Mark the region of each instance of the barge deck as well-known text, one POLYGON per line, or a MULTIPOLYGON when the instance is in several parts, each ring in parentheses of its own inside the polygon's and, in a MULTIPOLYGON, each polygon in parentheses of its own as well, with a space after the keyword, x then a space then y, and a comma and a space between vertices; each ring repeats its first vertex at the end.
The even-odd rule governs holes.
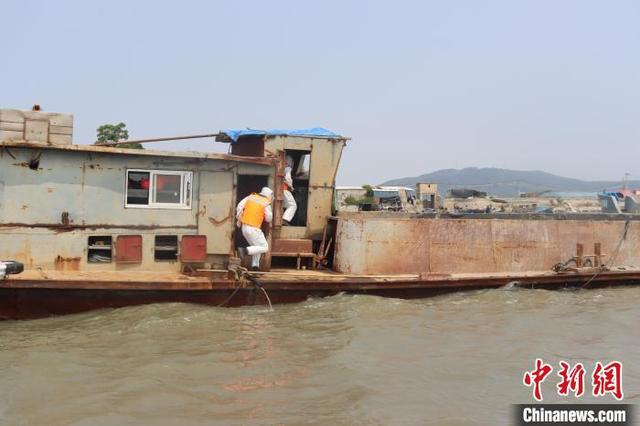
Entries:
POLYGON ((509 273, 407 274, 384 275, 344 274, 328 271, 301 271, 281 270, 253 273, 239 280, 220 277, 223 271, 201 270, 194 276, 177 273, 127 272, 106 272, 98 274, 85 272, 30 270, 0 282, 0 319, 32 319, 87 311, 95 309, 114 308, 151 303, 190 303, 217 306, 267 305, 268 301, 257 285, 262 286, 273 304, 301 302, 311 297, 325 297, 341 293, 354 294, 365 294, 408 299, 429 297, 452 292, 506 287, 553 289, 589 287, 594 288, 640 284, 640 268, 618 267, 610 270, 598 268, 582 268, 570 272, 536 271, 509 273))

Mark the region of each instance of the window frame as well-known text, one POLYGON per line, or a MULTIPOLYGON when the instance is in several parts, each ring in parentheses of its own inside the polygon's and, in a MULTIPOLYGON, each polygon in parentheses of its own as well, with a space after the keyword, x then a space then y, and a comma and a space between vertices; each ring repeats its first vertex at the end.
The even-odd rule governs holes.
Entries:
POLYGON ((124 207, 134 209, 160 209, 183 210, 191 210, 193 197, 193 171, 187 171, 167 170, 151 169, 125 169, 124 196, 124 207), (180 203, 158 203, 153 201, 156 197, 156 175, 167 175, 180 176, 180 203), (139 173, 149 173, 149 185, 148 204, 128 204, 128 185, 130 172, 139 173))

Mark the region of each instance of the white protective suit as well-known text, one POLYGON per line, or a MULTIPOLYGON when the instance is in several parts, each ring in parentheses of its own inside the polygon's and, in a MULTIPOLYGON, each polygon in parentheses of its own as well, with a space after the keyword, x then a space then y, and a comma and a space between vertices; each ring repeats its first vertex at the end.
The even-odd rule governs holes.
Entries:
MULTIPOLYGON (((268 252, 268 243, 262 229, 249 225, 241 223, 240 219, 243 213, 245 205, 250 196, 247 196, 239 202, 236 211, 237 224, 241 224, 242 233, 249 245, 246 249, 248 254, 252 256, 252 267, 259 267, 261 254, 268 252)), ((273 216, 271 205, 266 205, 264 211, 264 222, 271 223, 273 216)), ((272 191, 268 188, 264 187, 260 194, 272 200, 272 191)))
POLYGON ((292 156, 286 156, 286 162, 287 164, 284 171, 284 181, 289 189, 283 189, 283 206, 285 210, 282 217, 284 221, 291 222, 296 212, 297 208, 297 204, 290 190, 293 190, 293 183, 291 174, 294 163, 292 156))

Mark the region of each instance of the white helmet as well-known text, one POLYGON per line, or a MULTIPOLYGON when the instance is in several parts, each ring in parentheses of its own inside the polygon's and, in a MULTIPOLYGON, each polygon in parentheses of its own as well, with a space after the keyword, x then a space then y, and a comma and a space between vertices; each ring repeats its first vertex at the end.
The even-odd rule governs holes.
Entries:
POLYGON ((271 200, 273 196, 273 192, 270 188, 266 187, 263 187, 261 190, 260 195, 261 195, 270 199, 271 200))

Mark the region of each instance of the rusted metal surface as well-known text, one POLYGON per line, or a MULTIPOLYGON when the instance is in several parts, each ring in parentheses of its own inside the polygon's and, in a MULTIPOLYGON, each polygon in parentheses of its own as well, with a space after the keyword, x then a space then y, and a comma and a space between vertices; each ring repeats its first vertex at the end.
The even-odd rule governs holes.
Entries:
POLYGON ((211 224, 215 226, 219 226, 222 225, 230 220, 232 216, 233 215, 229 214, 223 218, 219 220, 215 219, 212 217, 207 217, 208 220, 211 224))
MULTIPOLYGON (((224 266, 232 251, 239 175, 258 177, 276 189, 275 224, 279 225, 282 213, 280 184, 285 149, 312 152, 309 181, 307 226, 274 228, 282 239, 303 239, 305 247, 322 238, 323 258, 334 252, 335 264, 344 274, 327 273, 316 275, 260 275, 260 280, 276 304, 345 292, 410 298, 463 289, 496 287, 517 281, 520 285, 556 288, 571 285, 640 282, 640 270, 614 271, 578 268, 571 274, 551 273, 550 266, 576 255, 577 243, 594 252, 580 257, 598 259, 602 264, 637 265, 640 252, 640 222, 633 219, 630 226, 618 218, 600 220, 576 219, 469 217, 453 218, 357 215, 338 219, 336 234, 323 235, 331 209, 337 168, 346 139, 331 140, 300 137, 270 137, 264 139, 264 158, 216 154, 132 150, 101 146, 54 146, 20 142, 0 142, 0 257, 19 259, 30 269, 21 276, 0 282, 0 317, 6 318, 74 312, 100 307, 113 307, 144 303, 181 301, 217 305, 239 290, 228 306, 264 303, 258 291, 247 282, 228 279, 228 274, 211 266, 214 259, 224 266), (185 209, 125 208, 126 169, 161 170, 193 173, 193 202, 185 209), (185 266, 180 261, 156 262, 153 254, 157 229, 181 242, 181 261, 207 264, 210 274, 200 277, 177 274, 185 266), (115 262, 88 263, 87 237, 116 240, 115 262), (629 233, 623 245, 619 245, 621 235, 625 234, 629 233)), ((273 249, 300 255, 300 250, 290 251, 275 239, 273 249)))
POLYGON ((233 155, 263 157, 264 155, 264 141, 263 137, 259 136, 246 136, 241 138, 238 142, 231 144, 230 148, 233 155))
POLYGON ((38 228, 47 229, 58 233, 63 232, 69 232, 83 230, 106 230, 111 229, 134 230, 152 230, 173 229, 192 230, 197 229, 197 225, 157 225, 153 224, 147 225, 127 225, 105 224, 85 224, 81 225, 58 223, 48 224, 50 223, 28 223, 11 222, 7 223, 0 223, 0 228, 38 228))
POLYGON ((602 260, 602 255, 601 242, 600 244, 599 242, 594 244, 594 255, 595 257, 593 266, 598 267, 602 266, 603 265, 602 260))
POLYGON ((234 181, 237 168, 224 172, 214 172, 204 171, 200 173, 200 182, 198 202, 199 207, 198 234, 207 235, 207 253, 214 254, 228 254, 232 249, 232 234, 235 223, 235 198, 234 181))
POLYGON ((70 224, 69 213, 65 211, 66 212, 62 212, 61 217, 61 224, 66 227, 68 227, 70 224))
POLYGON ((209 153, 190 151, 175 151, 127 149, 100 145, 51 145, 43 143, 38 143, 30 141, 4 140, 0 140, 0 147, 11 156, 15 155, 13 150, 8 151, 9 148, 36 149, 47 151, 78 152, 85 153, 96 153, 149 157, 168 157, 194 159, 217 160, 231 161, 239 163, 243 163, 269 165, 274 165, 273 159, 264 157, 243 156, 213 153, 209 153))
MULTIPOLYGON (((142 262, 126 267, 144 270, 181 270, 180 262, 158 262, 154 260, 153 239, 156 232, 179 237, 191 234, 207 235, 208 254, 212 256, 229 255, 233 246, 232 237, 235 200, 235 180, 238 172, 269 175, 273 169, 273 160, 242 157, 181 153, 177 156, 163 152, 159 156, 148 150, 142 155, 135 151, 104 147, 50 147, 42 144, 20 143, 0 143, 0 257, 20 260, 29 268, 56 269, 54 257, 80 258, 79 270, 114 270, 117 262, 89 263, 87 253, 88 237, 95 235, 111 236, 115 240, 118 235, 139 234, 143 237, 142 262), (193 171, 193 201, 190 209, 125 208, 125 201, 126 169, 175 170, 193 171), (38 167, 35 171, 27 166, 33 158, 38 158, 38 167)), ((207 261, 224 262, 224 259, 209 257, 207 261)))
POLYGON ((54 264, 54 268, 58 271, 77 271, 80 269, 80 265, 81 257, 63 257, 59 255, 55 259, 54 264))
POLYGON ((576 243, 576 253, 577 251, 576 258, 576 267, 580 268, 581 267, 583 266, 584 254, 584 245, 580 243, 576 243))
POLYGON ((184 235, 180 241, 180 258, 182 262, 205 262, 207 255, 207 237, 204 235, 184 235))
MULTIPOLYGON (((548 270, 555 264, 576 256, 576 245, 581 244, 585 247, 593 247, 597 242, 601 248, 602 262, 606 264, 614 253, 624 233, 625 220, 572 220, 480 219, 427 218, 423 219, 352 214, 340 218, 338 222, 335 266, 338 271, 348 273, 465 273, 543 271, 548 270), (602 252, 609 254, 602 257, 602 252)), ((629 221, 629 231, 615 259, 617 265, 640 266, 640 221, 629 221)))
MULTIPOLYGON (((308 238, 320 241, 327 219, 330 215, 333 202, 333 192, 335 185, 335 180, 342 152, 348 138, 327 139, 323 138, 279 136, 265 138, 265 156, 280 160, 280 168, 277 175, 282 175, 284 171, 284 150, 311 151, 311 157, 309 175, 309 184, 307 215, 306 227, 301 230, 296 227, 283 227, 278 230, 277 238, 308 238)), ((281 208, 274 208, 274 224, 280 225, 281 208)), ((282 198, 281 191, 277 189, 278 198, 282 198)), ((276 186, 281 180, 276 176, 276 186)), ((276 200, 276 205, 281 204, 280 200, 276 200)))
POLYGON ((116 239, 116 253, 115 258, 117 263, 142 263, 142 255, 143 243, 141 235, 118 235, 116 239))
MULTIPOLYGON (((264 305, 266 301, 259 290, 249 283, 239 283, 227 279, 209 280, 205 278, 163 274, 134 274, 120 273, 121 279, 115 273, 82 277, 82 273, 41 271, 38 277, 32 272, 22 277, 16 276, 0 281, 0 319, 25 319, 67 314, 102 308, 110 308, 151 303, 180 302, 220 306, 264 305)), ((568 274, 545 273, 497 274, 430 274, 419 276, 399 276, 395 279, 369 276, 347 277, 329 273, 325 274, 293 276, 260 276, 259 280, 273 303, 287 303, 303 301, 310 297, 320 297, 334 295, 342 292, 400 298, 422 298, 451 292, 483 288, 496 288, 508 285, 531 288, 557 289, 582 285, 593 278, 590 288, 640 284, 640 270, 604 272, 594 277, 594 270, 568 274)))
POLYGON ((216 133, 214 134, 205 134, 191 135, 175 136, 165 137, 151 138, 131 140, 115 142, 107 142, 103 143, 95 142, 95 144, 106 146, 115 146, 134 143, 147 143, 169 141, 184 140, 204 138, 214 138, 219 135, 216 133))

